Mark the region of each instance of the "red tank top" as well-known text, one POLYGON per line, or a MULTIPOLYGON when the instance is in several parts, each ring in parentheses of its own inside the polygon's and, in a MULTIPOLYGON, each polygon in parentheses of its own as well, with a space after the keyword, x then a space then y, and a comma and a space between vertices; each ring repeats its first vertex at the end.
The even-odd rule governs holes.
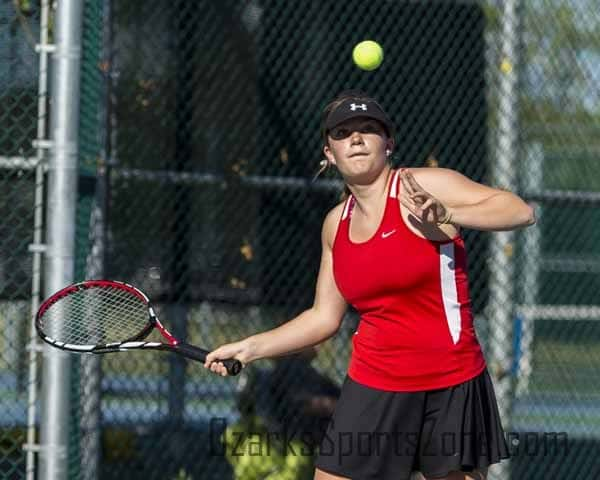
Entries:
POLYGON ((353 348, 348 374, 356 382, 379 389, 394 391, 421 391, 449 387, 471 379, 483 371, 485 362, 474 328, 469 296, 465 249, 460 235, 450 241, 438 242, 419 237, 408 228, 401 217, 398 193, 401 186, 397 172, 393 172, 383 218, 375 234, 367 242, 355 243, 349 239, 350 222, 355 201, 351 195, 346 202, 333 245, 333 267, 336 284, 344 297, 360 314, 360 323, 353 337, 353 348))

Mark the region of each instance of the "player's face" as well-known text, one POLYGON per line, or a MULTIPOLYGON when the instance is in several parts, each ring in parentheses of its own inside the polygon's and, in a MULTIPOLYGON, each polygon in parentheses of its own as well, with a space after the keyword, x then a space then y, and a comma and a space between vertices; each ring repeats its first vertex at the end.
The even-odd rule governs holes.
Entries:
POLYGON ((343 122, 332 129, 328 134, 328 144, 324 148, 324 152, 329 161, 336 165, 341 174, 349 181, 354 182, 368 181, 374 174, 385 166, 387 157, 386 150, 391 150, 393 146, 393 140, 387 137, 385 129, 381 123, 374 119, 358 117, 343 122))

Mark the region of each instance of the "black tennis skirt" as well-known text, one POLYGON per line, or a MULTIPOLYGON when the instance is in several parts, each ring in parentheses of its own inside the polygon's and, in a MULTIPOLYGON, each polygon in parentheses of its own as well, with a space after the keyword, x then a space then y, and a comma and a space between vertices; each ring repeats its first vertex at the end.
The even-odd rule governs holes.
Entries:
POLYGON ((454 471, 470 471, 482 469, 509 457, 505 436, 501 423, 493 387, 488 371, 484 370, 480 375, 462 384, 438 390, 419 392, 394 392, 377 390, 360 384, 347 377, 333 416, 320 445, 316 467, 326 472, 356 480, 361 479, 396 480, 409 479, 411 472, 419 471, 429 478, 443 477, 454 471))

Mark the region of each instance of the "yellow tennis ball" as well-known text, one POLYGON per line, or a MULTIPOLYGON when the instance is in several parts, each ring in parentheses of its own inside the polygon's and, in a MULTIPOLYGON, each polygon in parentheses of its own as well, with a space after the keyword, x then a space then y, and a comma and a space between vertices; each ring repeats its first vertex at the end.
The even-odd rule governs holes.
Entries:
POLYGON ((383 49, 377 42, 370 40, 359 42, 353 49, 352 56, 354 63, 360 68, 367 71, 374 70, 379 67, 383 60, 383 49))
POLYGON ((512 64, 508 59, 504 58, 501 63, 500 66, 501 71, 506 74, 507 74, 512 72, 513 68, 512 64))

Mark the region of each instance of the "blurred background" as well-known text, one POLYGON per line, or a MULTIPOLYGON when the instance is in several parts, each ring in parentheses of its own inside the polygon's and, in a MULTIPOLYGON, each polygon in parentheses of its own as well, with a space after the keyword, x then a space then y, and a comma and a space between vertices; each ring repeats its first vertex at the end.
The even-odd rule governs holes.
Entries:
POLYGON ((70 355, 59 385, 47 385, 52 371, 30 325, 40 300, 51 293, 43 256, 48 224, 61 218, 74 237, 72 279, 109 278, 130 282, 145 291, 174 335, 209 348, 280 324, 311 305, 320 254, 320 227, 325 214, 339 201, 342 185, 333 170, 312 181, 323 155, 318 125, 322 108, 342 89, 359 88, 378 98, 397 125, 394 166, 450 167, 478 181, 514 191, 535 205, 538 223, 525 231, 493 234, 465 231, 476 326, 495 384, 513 458, 492 470, 490 479, 600 479, 600 275, 600 14, 596 0, 465 1, 253 0, 81 0, 72 54, 80 61, 72 97, 53 98, 53 45, 60 36, 62 0, 57 6, 41 0, 0 0, 0 479, 51 478, 39 462, 45 395, 54 386, 68 392, 64 413, 52 420, 68 433, 63 479, 312 479, 310 455, 293 455, 276 445, 270 453, 251 451, 252 436, 236 433, 312 427, 328 417, 345 373, 357 316, 350 310, 337 336, 300 358, 256 362, 238 378, 210 377, 200 365, 172 356, 147 352, 88 357, 70 355), (70 127, 77 134, 77 182, 71 194, 76 206, 74 217, 62 218, 49 209, 48 170, 55 154, 52 109, 71 101, 79 113, 70 127), (369 38, 382 44, 386 59, 376 71, 362 72, 350 60, 354 44, 369 38), (245 438, 238 456, 224 448, 237 438, 245 438))

